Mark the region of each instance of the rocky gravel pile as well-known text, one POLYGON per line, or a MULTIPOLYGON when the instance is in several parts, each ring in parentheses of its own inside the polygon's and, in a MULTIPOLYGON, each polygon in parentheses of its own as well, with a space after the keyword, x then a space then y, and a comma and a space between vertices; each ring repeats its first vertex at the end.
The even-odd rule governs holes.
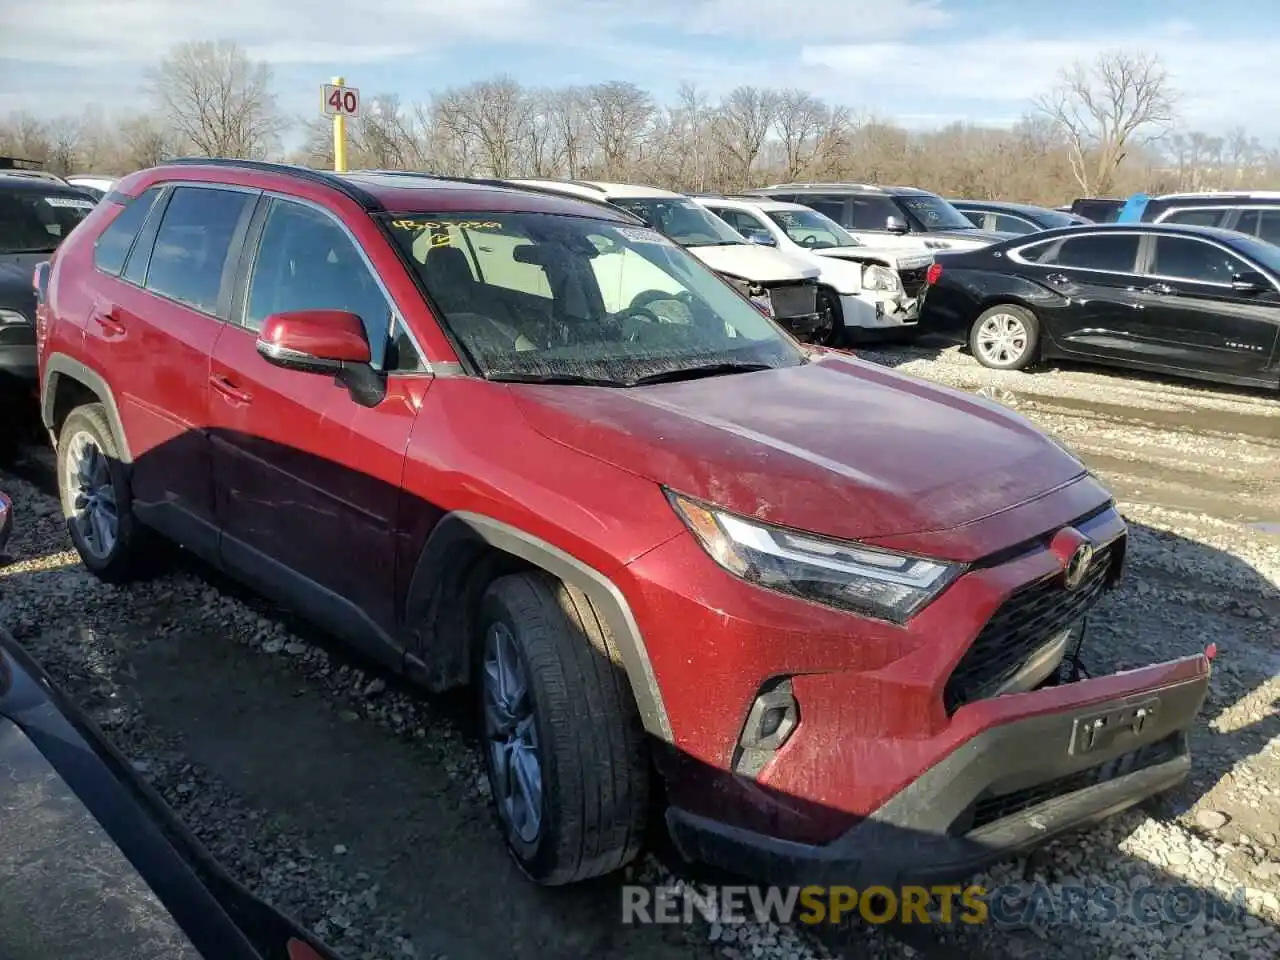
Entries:
MULTIPOLYGON (((1094 673, 1185 655, 1216 641, 1220 652, 1203 721, 1193 733, 1194 777, 1168 797, 973 880, 991 890, 1016 886, 1024 902, 1043 901, 1013 925, 899 931, 913 946, 871 926, 841 945, 824 944, 808 933, 764 924, 699 923, 692 930, 607 931, 575 948, 574 956, 776 958, 947 956, 1042 958, 1144 958, 1156 955, 1204 960, 1263 960, 1280 956, 1280 572, 1280 539, 1242 518, 1214 469, 1244 471, 1236 482, 1256 483, 1254 502, 1266 508, 1276 461, 1251 463, 1233 453, 1266 450, 1269 438, 1222 430, 1219 439, 1187 436, 1159 419, 1170 404, 1198 404, 1225 416, 1266 417, 1268 409, 1250 399, 1068 371, 1029 384, 1027 374, 989 376, 956 352, 886 351, 871 357, 968 390, 988 387, 993 400, 1011 404, 1053 432, 1068 433, 1091 414, 1055 412, 1058 423, 1038 420, 1046 397, 1080 394, 1132 410, 1130 428, 1115 418, 1104 428, 1168 450, 1192 446, 1204 496, 1221 504, 1206 513, 1186 509, 1185 498, 1121 500, 1132 532, 1125 583, 1090 619, 1086 657, 1094 673), (1159 905, 1179 886, 1213 905, 1200 916, 1135 916, 1130 901, 1159 905), (1110 889, 1121 909, 1115 918, 1059 909, 1079 886, 1110 889)), ((122 589, 101 584, 78 566, 53 498, 25 481, 0 472, 0 486, 14 497, 20 522, 7 561, 0 568, 0 624, 4 624, 86 709, 228 869, 263 898, 301 920, 349 958, 501 957, 505 952, 486 939, 482 949, 423 935, 417 909, 387 877, 392 864, 365 856, 358 833, 321 843, 301 812, 276 809, 192 758, 181 732, 155 718, 156 686, 138 679, 138 657, 179 637, 200 636, 230 657, 279 674, 299 704, 321 700, 339 724, 374 727, 440 773, 447 804, 487 818, 488 792, 478 753, 453 706, 420 698, 333 648, 323 637, 175 555, 172 573, 122 589)), ((627 873, 634 882, 678 886, 682 883, 652 857, 627 873)), ((569 955, 543 951, 521 952, 512 940, 512 957, 569 955)), ((1098 470, 1107 476, 1123 459, 1114 457, 1098 470)), ((478 880, 475 896, 490 894, 478 880)))

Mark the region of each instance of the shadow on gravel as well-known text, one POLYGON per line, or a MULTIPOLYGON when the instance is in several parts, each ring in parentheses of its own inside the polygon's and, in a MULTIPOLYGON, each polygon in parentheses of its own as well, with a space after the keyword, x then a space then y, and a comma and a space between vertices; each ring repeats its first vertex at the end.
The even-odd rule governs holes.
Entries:
MULTIPOLYGON (((74 699, 84 676, 105 673, 113 688, 136 696, 147 723, 179 734, 188 763, 207 769, 245 803, 298 833, 312 849, 357 854, 385 909, 405 918, 420 956, 509 960, 791 956, 787 931, 717 922, 713 947, 702 923, 625 924, 624 906, 645 900, 627 882, 668 882, 643 870, 571 888, 540 889, 524 879, 502 850, 472 751, 458 745, 475 731, 466 694, 422 697, 384 668, 396 660, 384 649, 370 661, 331 640, 329 634, 234 585, 217 567, 217 542, 204 561, 182 553, 180 563, 210 586, 172 603, 155 622, 137 622, 113 639, 118 656, 103 662, 95 649, 65 637, 88 624, 65 624, 59 642, 36 620, 8 625, 74 699), (229 591, 265 617, 330 652, 323 657, 256 658, 202 618, 197 608, 221 604, 214 591, 229 591), (395 722, 395 704, 377 715, 400 736, 355 720, 376 713, 367 707, 369 690, 338 689, 351 664, 411 695, 423 708, 412 726, 395 722), (344 701, 356 709, 335 709, 332 693, 344 701)), ((1222 893, 1186 886, 1148 861, 1107 848, 1105 883, 1085 882, 1094 868, 1074 855, 1021 860, 1030 882, 985 889, 982 908, 955 900, 951 922, 925 922, 901 888, 906 869, 928 871, 959 860, 975 869, 1007 855, 969 833, 980 801, 997 801, 1010 811, 991 823, 1041 824, 1072 801, 1014 789, 975 798, 949 836, 878 824, 870 844, 840 862, 792 863, 783 874, 774 860, 756 862, 752 876, 791 884, 854 885, 860 896, 832 890, 816 900, 827 920, 831 906, 842 906, 843 924, 804 924, 847 957, 867 956, 868 919, 911 919, 882 926, 930 957, 1034 958, 1047 942, 1029 928, 1049 926, 1048 940, 1071 938, 1070 957, 1105 958, 1117 952, 1104 930, 1123 928, 1147 950, 1190 929, 1239 949, 1280 945, 1246 929, 1248 911, 1222 893), (867 898, 867 884, 890 888, 867 898)), ((204 434, 145 455, 134 467, 147 481, 208 495, 196 508, 212 516, 245 508, 261 547, 300 561, 330 594, 368 598, 371 618, 392 610, 386 632, 412 648, 421 633, 405 619, 409 578, 404 569, 422 546, 396 529, 407 516, 424 537, 438 508, 405 501, 401 490, 295 449, 269 449, 261 438, 204 434), (211 444, 255 452, 255 459, 231 464, 214 458, 211 444), (217 487, 221 469, 234 480, 234 494, 217 487)), ((1193 775, 1153 807, 1174 816, 1280 733, 1275 714, 1223 737, 1231 746, 1193 758, 1193 775)), ((711 808, 743 802, 742 782, 721 769, 654 745, 660 766, 700 783, 711 808)), ((1055 765, 1074 776, 1066 790, 1102 789, 1124 770, 1067 756, 1069 744, 1056 731, 1043 742, 1055 765)), ((1237 580, 1253 584, 1256 596, 1276 599, 1276 587, 1239 560, 1201 544, 1175 537, 1177 550, 1210 566, 1232 565, 1237 580)), ((676 852, 662 823, 654 822, 651 849, 690 882, 734 883, 733 873, 690 866, 676 852)), ((774 797, 819 822, 857 823, 847 811, 828 810, 796 797, 774 797)), ((1233 645, 1222 637, 1170 636, 1166 661, 1217 641, 1229 659, 1233 645)), ((1083 662, 1104 661, 1107 671, 1144 666, 1123 649, 1096 653, 1086 641, 1083 662)), ((1130 776, 1172 762, 1166 754, 1127 755, 1116 745, 1130 776)), ((22 580, 58 574, 0 571, 0 592, 23 589, 22 580)), ((114 723, 112 697, 98 697, 85 708, 114 723)), ((223 860, 241 856, 214 835, 200 838, 223 860)), ((1099 634, 1130 583, 1095 618, 1099 634)), ((342 953, 344 927, 329 925, 325 937, 342 953)), ((1232 705, 1212 701, 1201 717, 1212 720, 1232 705)), ((677 909, 694 921, 715 909, 677 909)), ((1168 540, 1170 535, 1134 525, 1134 529, 1168 540)), ((253 889, 262 877, 248 874, 240 878, 253 889)), ((239 637, 257 652, 274 650, 239 637)), ((685 837, 686 851, 704 842, 685 837)), ((464 606, 475 598, 447 597, 464 606)))

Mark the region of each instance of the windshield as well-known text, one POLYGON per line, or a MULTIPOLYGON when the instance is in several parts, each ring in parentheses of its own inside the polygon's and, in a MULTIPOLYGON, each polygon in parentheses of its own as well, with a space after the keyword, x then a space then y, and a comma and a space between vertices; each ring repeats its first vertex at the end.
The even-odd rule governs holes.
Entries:
POLYGON ((93 210, 95 203, 81 194, 56 187, 46 189, 41 186, 24 184, 20 187, 0 187, 0 254, 52 252, 71 230, 93 210))
POLYGON ((733 368, 793 366, 805 360, 799 347, 747 300, 689 254, 652 229, 589 218, 538 213, 408 215, 385 215, 383 221, 453 336, 488 379, 589 383, 607 386, 629 386, 655 378, 673 379, 680 371, 731 372, 733 368))
POLYGON ((948 202, 940 197, 932 195, 906 195, 895 197, 896 200, 917 223, 926 231, 959 230, 971 230, 978 229, 973 223, 948 202))
POLYGON ((843 246, 860 246, 860 242, 833 220, 821 213, 813 210, 793 211, 766 211, 767 216, 783 230, 792 241, 806 248, 819 249, 843 246))
POLYGON ((738 244, 748 241, 721 219, 687 198, 672 198, 611 198, 609 202, 636 215, 677 243, 687 247, 738 244))

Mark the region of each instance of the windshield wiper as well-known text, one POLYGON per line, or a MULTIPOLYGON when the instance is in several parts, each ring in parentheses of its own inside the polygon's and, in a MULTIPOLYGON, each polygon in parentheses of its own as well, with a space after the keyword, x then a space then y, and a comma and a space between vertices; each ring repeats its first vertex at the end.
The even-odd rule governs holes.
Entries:
POLYGON ((771 364, 754 362, 723 362, 659 372, 639 377, 626 382, 626 386, 635 386, 694 379, 738 373, 775 369, 771 364))
POLYGON ((612 379, 587 377, 570 374, 507 372, 486 374, 485 379, 496 382, 543 384, 576 385, 619 387, 628 385, 630 383, 612 379))

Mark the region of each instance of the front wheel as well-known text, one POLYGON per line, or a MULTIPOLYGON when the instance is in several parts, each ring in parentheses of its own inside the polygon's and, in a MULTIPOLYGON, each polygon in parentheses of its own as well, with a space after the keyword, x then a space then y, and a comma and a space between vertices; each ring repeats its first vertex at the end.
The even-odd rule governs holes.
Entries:
POLYGON ((831 291, 819 290, 817 297, 817 311, 820 317, 820 325, 813 338, 818 344, 828 347, 840 347, 845 339, 845 330, 843 312, 838 296, 831 291))
POLYGON ((1020 370, 1032 363, 1038 352, 1039 326, 1037 317, 1030 311, 1018 305, 1006 304, 992 307, 982 313, 972 325, 969 341, 970 350, 979 363, 989 368, 1001 370, 1020 370))
POLYGON ((608 631, 584 595, 541 573, 526 573, 500 577, 486 589, 481 608, 477 680, 487 771, 500 825, 510 853, 527 876, 543 885, 565 884, 607 874, 626 865, 639 854, 648 810, 649 769, 639 715, 608 631))

